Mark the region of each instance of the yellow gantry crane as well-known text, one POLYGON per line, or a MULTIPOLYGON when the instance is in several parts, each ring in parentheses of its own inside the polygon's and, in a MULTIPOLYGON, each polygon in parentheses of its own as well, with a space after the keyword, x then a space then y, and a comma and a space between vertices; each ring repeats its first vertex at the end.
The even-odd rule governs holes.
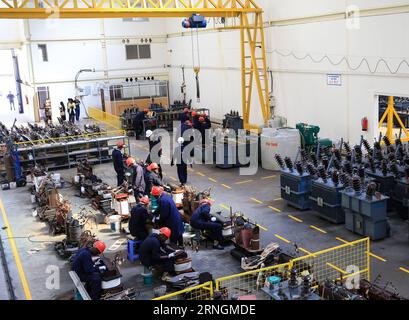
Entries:
POLYGON ((264 123, 266 125, 270 117, 270 103, 269 99, 267 69, 262 10, 254 0, 0 0, 0 19, 42 19, 55 18, 59 19, 74 18, 116 18, 139 17, 161 18, 176 17, 186 18, 194 14, 198 14, 209 17, 239 18, 240 24, 242 91, 242 108, 244 124, 246 129, 255 129, 259 127, 250 124, 251 105, 254 83, 256 87, 264 123))

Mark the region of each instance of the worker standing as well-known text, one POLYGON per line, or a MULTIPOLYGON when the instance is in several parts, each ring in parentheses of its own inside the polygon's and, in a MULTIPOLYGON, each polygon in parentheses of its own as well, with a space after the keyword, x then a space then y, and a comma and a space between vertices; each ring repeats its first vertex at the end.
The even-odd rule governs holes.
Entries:
POLYGON ((149 143, 149 152, 148 156, 146 160, 146 164, 150 165, 152 162, 156 162, 158 164, 159 168, 159 175, 160 179, 163 179, 162 167, 161 166, 160 162, 159 162, 162 156, 162 152, 161 137, 157 137, 152 130, 147 130, 146 133, 146 138, 148 139, 149 143), (152 159, 152 152, 157 150, 157 153, 158 159, 152 159))
POLYGON ((135 136, 136 140, 138 140, 143 130, 143 123, 149 111, 148 109, 144 109, 143 111, 138 111, 134 119, 134 126, 135 136))
POLYGON ((192 119, 191 119, 193 126, 195 129, 199 129, 200 125, 199 124, 199 116, 197 112, 195 111, 193 111, 191 115, 192 115, 192 119))
POLYGON ((178 145, 176 149, 175 150, 174 155, 172 159, 171 165, 172 167, 175 163, 177 167, 177 172, 180 183, 182 187, 187 183, 188 172, 187 171, 187 165, 183 158, 183 153, 184 147, 183 145, 184 141, 183 137, 179 137, 177 141, 178 145))
POLYGON ((189 121, 189 112, 190 112, 189 108, 185 107, 187 108, 184 108, 183 113, 182 112, 179 116, 179 120, 182 122, 180 123, 185 123, 188 119, 189 121))
POLYGON ((180 212, 177 208, 175 203, 170 195, 166 194, 161 187, 156 186, 152 188, 151 195, 156 199, 158 204, 158 208, 154 215, 156 215, 159 213, 158 225, 169 228, 173 234, 170 237, 170 241, 172 244, 176 244, 183 247, 183 237, 184 227, 180 212))
POLYGON ((160 229, 159 234, 152 234, 145 239, 141 245, 139 252, 139 257, 142 264, 143 265, 148 268, 153 267, 158 267, 161 271, 174 275, 175 270, 174 265, 176 252, 172 252, 168 253, 165 243, 171 236, 171 230, 165 227, 160 229))
POLYGON ((62 121, 66 121, 66 109, 64 104, 65 103, 61 101, 60 104, 59 109, 60 113, 60 117, 62 121))
POLYGON ((9 100, 10 109, 12 112, 13 108, 15 111, 15 105, 14 101, 15 97, 10 90, 8 95, 7 96, 8 101, 9 100))
POLYGON ((132 236, 137 240, 144 241, 148 236, 150 230, 152 226, 152 220, 147 208, 149 207, 150 201, 148 196, 143 196, 145 197, 140 198, 139 202, 131 211, 131 217, 129 223, 129 230, 132 236))
POLYGON ((126 160, 126 164, 128 168, 132 169, 132 179, 131 184, 134 191, 135 198, 138 199, 144 195, 145 194, 146 186, 146 182, 144 174, 144 169, 142 165, 143 164, 138 164, 134 158, 130 157, 126 160))
POLYGON ((191 226, 196 229, 210 232, 211 237, 213 238, 214 242, 213 248, 218 250, 222 250, 225 248, 219 244, 223 241, 222 231, 222 227, 223 228, 221 224, 217 222, 216 218, 210 214, 212 202, 207 199, 203 199, 200 203, 200 205, 194 212, 191 218, 190 223, 191 226))
POLYGON ((163 182, 159 175, 159 166, 158 164, 154 162, 149 165, 146 169, 145 176, 144 175, 146 185, 145 190, 145 195, 149 195, 151 191, 154 186, 159 186, 157 187, 163 186, 163 182))
POLYGON ((113 150, 112 155, 114 169, 117 175, 117 186, 119 186, 123 184, 125 178, 125 174, 124 159, 122 151, 124 149, 125 145, 123 141, 118 141, 117 143, 117 147, 113 150))
POLYGON ((80 107, 81 103, 78 97, 76 97, 74 101, 75 105, 75 118, 78 123, 80 119, 80 107))
POLYGON ((74 124, 75 120, 75 104, 73 99, 69 97, 67 105, 67 109, 69 117, 69 122, 72 124, 74 124))
POLYGON ((97 257, 103 253, 106 247, 106 245, 101 241, 96 241, 92 248, 81 248, 78 252, 74 258, 72 265, 72 271, 76 272, 76 273, 81 281, 86 283, 86 289, 90 296, 92 300, 99 300, 101 295, 101 286, 102 282, 101 273, 106 270, 106 266, 94 263, 93 258, 97 257))

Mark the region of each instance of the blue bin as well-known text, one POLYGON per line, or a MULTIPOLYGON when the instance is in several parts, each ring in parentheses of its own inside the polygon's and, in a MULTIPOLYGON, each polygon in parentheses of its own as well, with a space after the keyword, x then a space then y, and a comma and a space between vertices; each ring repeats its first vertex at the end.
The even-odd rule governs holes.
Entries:
POLYGON ((139 259, 139 248, 143 241, 133 240, 128 240, 127 245, 127 257, 129 261, 134 262, 139 259))

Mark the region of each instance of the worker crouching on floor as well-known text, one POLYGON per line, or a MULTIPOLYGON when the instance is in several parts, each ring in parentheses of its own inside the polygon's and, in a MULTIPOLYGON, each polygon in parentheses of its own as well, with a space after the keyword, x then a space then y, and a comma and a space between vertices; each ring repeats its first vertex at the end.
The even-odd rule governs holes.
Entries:
POLYGON ((118 142, 117 143, 117 147, 113 150, 112 155, 113 164, 117 177, 117 186, 118 186, 122 185, 125 179, 125 171, 124 160, 124 156, 122 152, 125 146, 124 142, 120 141, 118 142))
POLYGON ((144 175, 146 187, 145 188, 145 194, 148 195, 150 194, 153 187, 158 186, 163 186, 163 182, 159 175, 159 166, 158 164, 154 162, 149 165, 146 169, 145 176, 144 175))
POLYGON ((169 273, 171 275, 175 274, 174 262, 175 264, 175 257, 178 253, 178 251, 174 251, 170 252, 168 247, 166 245, 166 241, 172 237, 172 231, 168 228, 164 227, 160 229, 159 234, 152 234, 144 240, 144 241, 141 245, 139 252, 139 257, 142 264, 143 265, 148 268, 151 267, 155 267, 159 269, 163 272, 169 273))
POLYGON ((158 209, 154 212, 155 218, 154 216, 155 221, 159 226, 168 228, 171 230, 170 243, 183 247, 183 239, 184 227, 180 212, 179 212, 174 201, 170 195, 164 192, 162 188, 155 185, 152 189, 151 194, 156 200, 158 204, 158 209))
POLYGON ((213 249, 223 250, 225 248, 219 244, 224 240, 222 234, 223 226, 219 223, 218 223, 215 217, 210 214, 212 204, 210 200, 206 199, 200 200, 200 204, 193 214, 190 221, 190 225, 194 228, 200 230, 209 232, 211 237, 214 241, 213 249))
POLYGON ((95 263, 93 260, 103 253, 106 247, 106 245, 101 241, 95 241, 93 248, 84 248, 80 249, 74 258, 72 265, 72 271, 76 272, 78 276, 81 281, 86 283, 85 287, 92 300, 99 300, 101 295, 101 287, 102 281, 101 274, 106 270, 106 266, 102 264, 97 258, 95 263))
POLYGON ((129 230, 132 236, 137 240, 144 241, 148 236, 152 227, 152 217, 148 211, 148 207, 150 203, 150 200, 148 196, 145 196, 140 199, 138 204, 131 210, 131 217, 129 223, 129 230))
POLYGON ((144 195, 146 187, 146 184, 144 174, 144 169, 142 165, 137 163, 135 159, 131 157, 129 157, 126 161, 126 166, 132 170, 132 176, 131 185, 134 192, 135 198, 138 199, 144 195))
POLYGON ((173 166, 176 164, 177 168, 177 172, 180 183, 182 187, 187 183, 187 179, 188 175, 187 166, 186 162, 183 160, 184 140, 181 136, 177 140, 178 145, 176 149, 175 150, 174 155, 172 159, 171 166, 173 166))

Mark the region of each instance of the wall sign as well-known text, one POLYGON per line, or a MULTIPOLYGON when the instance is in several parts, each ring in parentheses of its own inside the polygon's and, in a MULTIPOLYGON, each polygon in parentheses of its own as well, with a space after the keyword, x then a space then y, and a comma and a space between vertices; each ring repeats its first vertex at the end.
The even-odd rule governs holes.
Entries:
POLYGON ((341 74, 327 74, 327 85, 336 86, 340 86, 342 85, 342 81, 341 74))

